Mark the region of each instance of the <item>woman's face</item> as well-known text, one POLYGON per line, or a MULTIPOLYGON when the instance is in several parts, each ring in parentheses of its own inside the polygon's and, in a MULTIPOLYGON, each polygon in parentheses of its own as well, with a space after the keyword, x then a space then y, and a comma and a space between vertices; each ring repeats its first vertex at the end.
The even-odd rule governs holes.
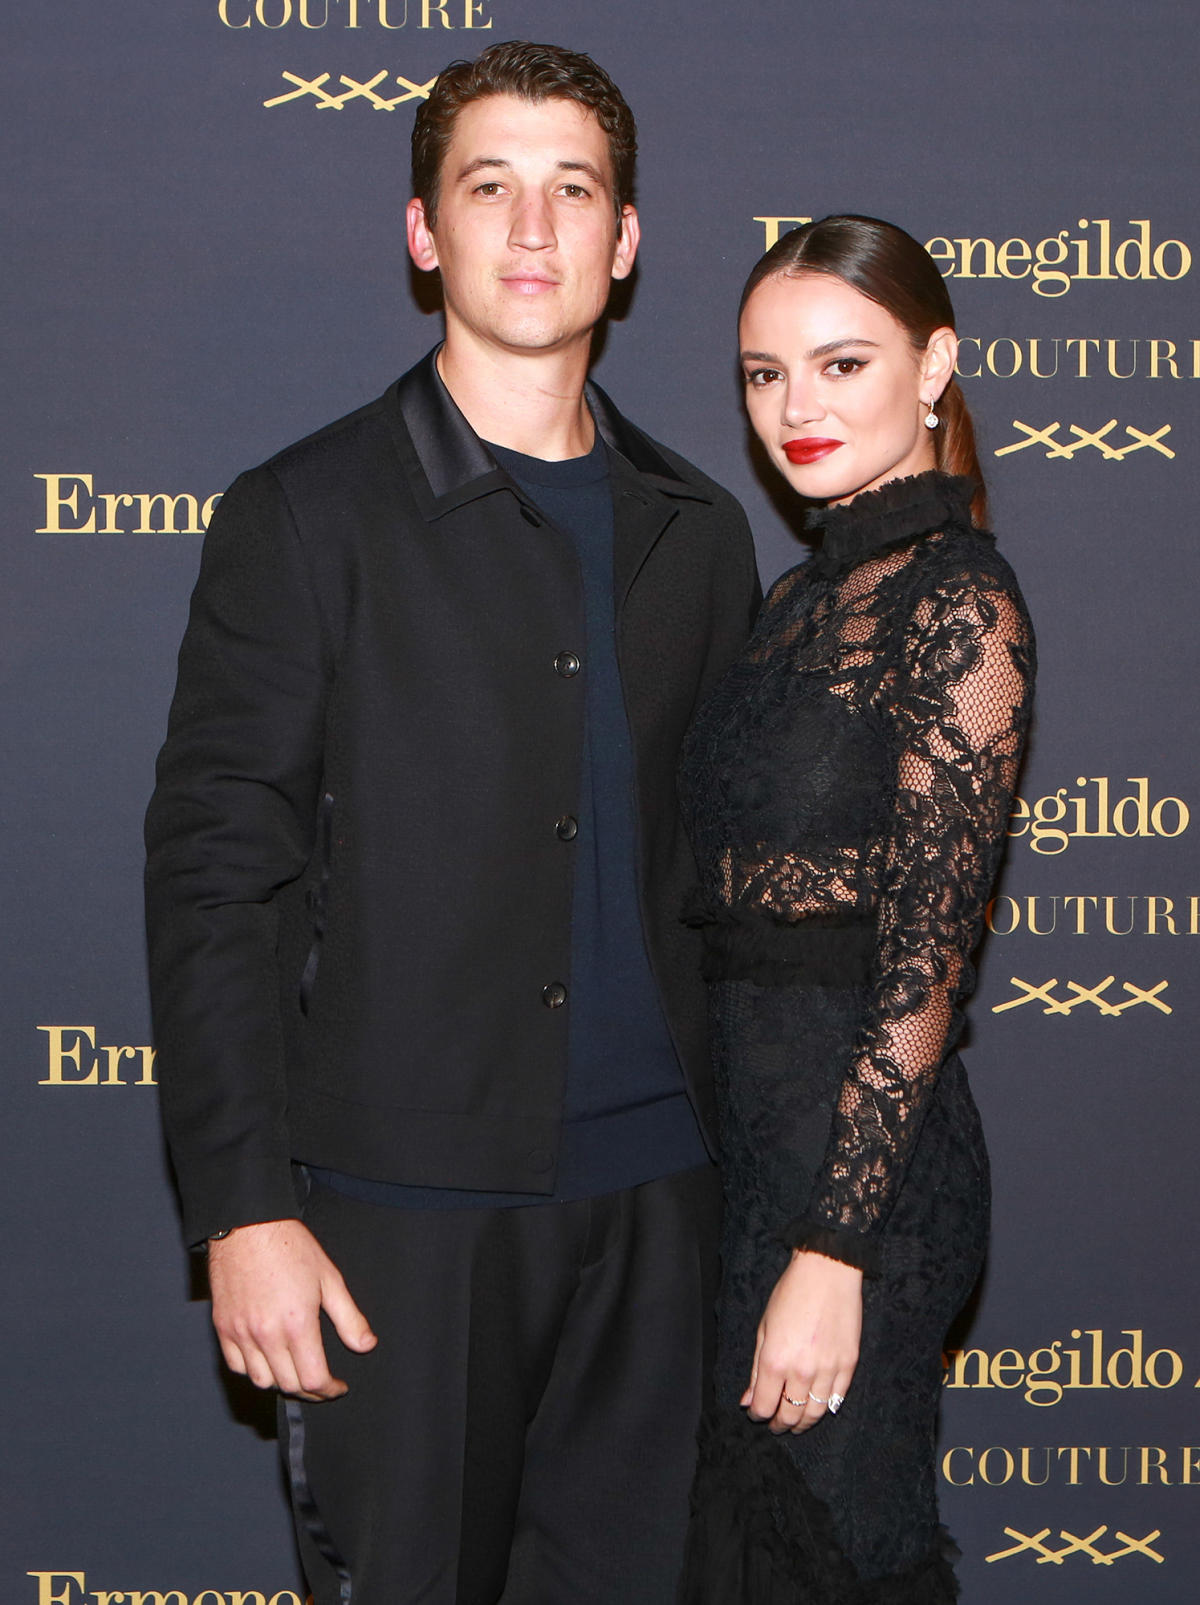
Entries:
POLYGON ((885 308, 830 274, 772 276, 754 290, 742 314, 739 332, 748 411, 752 425, 777 467, 801 495, 820 502, 845 502, 860 492, 936 466, 934 440, 923 422, 931 397, 935 403, 952 374, 957 344, 950 328, 935 330, 924 353, 915 351, 905 330, 885 308))

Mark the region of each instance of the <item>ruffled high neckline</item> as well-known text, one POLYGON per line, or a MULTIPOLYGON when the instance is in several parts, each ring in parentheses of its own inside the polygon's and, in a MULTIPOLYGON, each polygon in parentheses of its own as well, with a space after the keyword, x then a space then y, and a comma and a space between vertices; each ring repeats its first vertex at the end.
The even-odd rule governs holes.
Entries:
POLYGON ((846 505, 811 508, 805 513, 805 535, 821 537, 821 546, 809 565, 817 573, 829 578, 882 551, 947 528, 971 529, 970 502, 977 486, 971 478, 929 470, 917 475, 890 481, 875 490, 862 492, 846 505))

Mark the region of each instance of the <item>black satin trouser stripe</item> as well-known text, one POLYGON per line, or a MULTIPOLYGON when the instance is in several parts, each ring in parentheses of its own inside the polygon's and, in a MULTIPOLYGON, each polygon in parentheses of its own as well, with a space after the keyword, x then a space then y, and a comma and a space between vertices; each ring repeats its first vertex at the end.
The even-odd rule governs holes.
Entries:
POLYGON ((287 1425, 285 1460, 292 1491, 294 1511, 297 1521, 301 1523, 319 1552, 336 1574, 339 1584, 339 1605, 352 1605, 353 1583, 350 1571, 333 1541, 314 1498, 308 1480, 304 1457, 305 1443, 305 1425, 299 1400, 287 1399, 282 1402, 287 1425))

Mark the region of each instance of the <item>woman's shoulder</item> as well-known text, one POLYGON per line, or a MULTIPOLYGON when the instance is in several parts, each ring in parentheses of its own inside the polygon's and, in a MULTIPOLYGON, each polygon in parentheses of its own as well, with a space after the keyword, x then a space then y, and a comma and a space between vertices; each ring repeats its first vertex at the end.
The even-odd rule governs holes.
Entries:
POLYGON ((917 566, 920 582, 933 585, 953 584, 1005 590, 1023 602, 1020 585, 1012 566, 999 549, 993 532, 972 526, 954 526, 933 534, 924 543, 925 561, 917 566))
POLYGON ((918 566, 909 598, 909 628, 923 637, 929 630, 961 629, 1002 640, 1032 668, 1036 655, 1035 633, 1022 590, 1012 566, 997 547, 993 533, 972 527, 945 531, 926 542, 925 562, 918 566))
POLYGON ((972 592, 1003 594, 1024 614, 1028 612, 1016 573, 997 546, 994 532, 957 521, 927 533, 914 535, 864 556, 859 562, 842 566, 832 578, 822 563, 820 551, 780 573, 767 590, 762 611, 763 619, 794 613, 828 590, 851 601, 874 597, 885 609, 904 611, 921 598, 936 592, 963 597, 972 592))
POLYGON ((803 594, 811 577, 811 559, 805 559, 780 573, 767 588, 762 607, 762 615, 772 613, 790 604, 803 594))

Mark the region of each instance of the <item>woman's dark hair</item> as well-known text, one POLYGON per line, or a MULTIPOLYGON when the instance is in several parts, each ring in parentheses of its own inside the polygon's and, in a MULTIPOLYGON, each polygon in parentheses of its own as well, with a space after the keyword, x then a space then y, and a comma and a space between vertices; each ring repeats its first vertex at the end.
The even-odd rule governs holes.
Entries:
MULTIPOLYGON (((768 278, 820 273, 836 277, 884 308, 901 324, 916 349, 923 351, 934 329, 955 326, 953 307, 942 277, 932 258, 920 243, 895 224, 864 216, 837 215, 810 222, 782 236, 752 269, 742 294, 738 317, 755 289, 768 278)), ((971 506, 973 521, 982 528, 988 517, 985 482, 977 455, 972 419, 957 379, 952 375, 935 406, 941 426, 933 432, 937 466, 943 471, 973 478, 977 487, 971 506)))
POLYGON ((427 220, 432 227, 436 222, 442 167, 459 112, 473 101, 497 95, 509 95, 537 105, 552 98, 569 100, 594 114, 607 138, 613 168, 615 217, 619 228, 623 205, 633 203, 635 157, 637 148, 636 125, 632 112, 610 77, 587 55, 558 47, 521 41, 508 41, 489 46, 474 61, 454 61, 439 75, 427 99, 419 106, 411 133, 413 193, 423 202, 427 220))

